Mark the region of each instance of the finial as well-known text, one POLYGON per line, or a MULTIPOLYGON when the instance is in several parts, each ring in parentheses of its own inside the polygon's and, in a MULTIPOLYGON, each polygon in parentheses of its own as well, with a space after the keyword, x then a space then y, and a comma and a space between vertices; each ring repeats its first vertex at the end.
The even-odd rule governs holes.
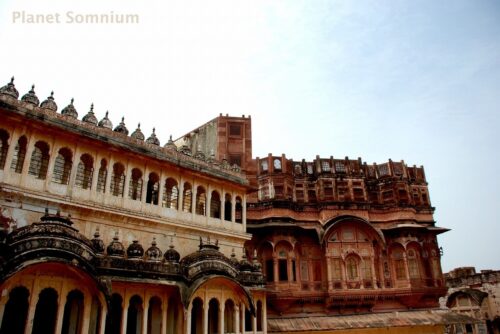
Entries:
POLYGON ((14 76, 12 76, 11 79, 10 83, 13 84, 14 80, 14 76))
POLYGON ((91 102, 90 111, 93 112, 94 106, 93 102, 92 104, 91 102))
POLYGON ((170 135, 169 138, 170 141, 172 141, 172 135, 170 135))
POLYGON ((70 104, 73 105, 74 101, 74 98, 71 98, 71 100, 70 104))
POLYGON ((138 129, 140 129, 140 125, 142 124, 138 123, 138 129))
POLYGON ((169 248, 173 249, 174 248, 173 239, 173 234, 171 237, 171 242, 169 246, 169 248))
POLYGON ((51 93, 50 97, 52 97, 53 99, 54 91, 51 91, 51 93))
POLYGON ((121 122, 124 122, 124 117, 122 117, 121 122))
POLYGON ((100 230, 98 225, 94 234, 95 239, 96 238, 99 238, 100 234, 100 230))
POLYGON ((106 111, 105 117, 108 117, 109 111, 106 111))
POLYGON ((152 246, 156 246, 157 245, 156 241, 156 237, 153 237, 152 243, 151 244, 152 246))
POLYGON ((32 84, 31 90, 34 90, 35 86, 36 85, 32 84))
POLYGON ((154 135, 155 133, 155 128, 153 126, 153 130, 152 131, 154 135))

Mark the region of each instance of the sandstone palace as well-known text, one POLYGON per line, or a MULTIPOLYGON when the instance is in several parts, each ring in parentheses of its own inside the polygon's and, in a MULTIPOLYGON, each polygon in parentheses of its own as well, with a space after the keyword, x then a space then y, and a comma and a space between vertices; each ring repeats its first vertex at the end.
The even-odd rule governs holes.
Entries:
POLYGON ((179 138, 161 145, 154 131, 146 137, 139 126, 130 132, 123 119, 114 125, 108 114, 98 120, 91 105, 86 113, 76 109, 73 100, 59 112, 53 94, 40 103, 33 88, 20 98, 13 80, 0 89, 0 304, 0 333, 104 333, 108 334, 149 333, 201 334, 286 332, 291 333, 441 333, 457 316, 438 308, 438 299, 447 294, 440 263, 441 250, 436 236, 448 230, 435 225, 424 168, 406 165, 402 160, 370 165, 360 159, 317 157, 312 161, 288 159, 285 155, 252 156, 251 117, 219 116, 179 138))

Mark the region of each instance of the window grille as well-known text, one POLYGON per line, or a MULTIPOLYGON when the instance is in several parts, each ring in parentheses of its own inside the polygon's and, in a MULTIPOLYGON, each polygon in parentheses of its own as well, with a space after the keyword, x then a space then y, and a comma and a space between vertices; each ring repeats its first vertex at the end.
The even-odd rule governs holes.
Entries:
POLYGON ((335 171, 338 173, 344 173, 346 172, 346 168, 344 163, 341 161, 336 161, 335 164, 335 171))
POLYGON ((362 272, 363 278, 367 280, 371 280, 372 278, 372 270, 371 263, 372 265, 370 258, 364 258, 362 262, 362 272))
POLYGON ((52 182, 67 185, 69 182, 70 175, 72 163, 71 158, 71 153, 66 149, 61 149, 58 154, 55 160, 53 173, 52 176, 52 182))
POLYGON ((163 207, 177 209, 178 207, 178 197, 179 189, 178 191, 177 181, 171 178, 168 178, 165 183, 165 187, 163 199, 163 204, 162 202, 163 207))
POLYGON ((242 202, 240 197, 237 197, 236 199, 235 212, 235 221, 238 223, 242 223, 242 211, 243 207, 242 206, 242 202))
POLYGON ((196 214, 201 215, 205 215, 206 213, 206 194, 204 188, 200 186, 197 190, 196 201, 196 214))
POLYGON ((378 166, 379 174, 380 177, 383 176, 389 175, 389 169, 387 164, 383 164, 378 166))
POLYGON ((75 182, 75 186, 84 189, 91 189, 93 174, 93 162, 91 157, 85 154, 81 158, 79 163, 77 167, 77 173, 75 182))
POLYGON ((220 216, 221 210, 221 202, 220 197, 218 192, 214 191, 212 193, 210 204, 210 217, 220 219, 221 215, 220 216))
POLYGON ((125 178, 124 170, 123 166, 119 164, 115 164, 113 168, 113 172, 111 180, 110 191, 113 196, 119 196, 123 197, 125 178))
POLYGON ((322 161, 321 164, 323 173, 324 172, 330 172, 331 168, 330 167, 330 163, 327 161, 322 161))
POLYGON ((0 133, 0 169, 4 169, 6 159, 9 145, 8 146, 7 140, 9 136, 6 132, 2 131, 0 133))
POLYGON ((105 188, 107 176, 107 163, 105 159, 101 160, 101 166, 98 172, 97 188, 97 192, 105 193, 105 188))
POLYGON ((11 164, 11 168, 14 172, 19 174, 22 173, 22 169, 24 164, 26 154, 26 150, 27 142, 26 137, 22 136, 18 141, 14 149, 14 153, 13 158, 11 164))
POLYGON ((137 169, 133 169, 132 172, 132 177, 130 178, 129 187, 129 198, 135 200, 141 200, 143 182, 142 177, 142 173, 137 169))
POLYGON ((192 200, 192 192, 191 185, 188 183, 187 182, 184 186, 183 203, 183 211, 187 212, 191 212, 192 200))
POLYGON ((28 173, 34 176, 39 179, 45 180, 47 172, 49 160, 49 155, 48 151, 49 151, 48 145, 43 142, 36 142, 31 158, 29 169, 28 173))
POLYGON ((264 161, 261 162, 261 171, 266 172, 268 171, 268 162, 264 160, 264 161))
POLYGON ((341 264, 340 259, 333 259, 332 262, 332 270, 333 270, 332 274, 332 278, 335 280, 339 280, 342 278, 341 271, 341 264))

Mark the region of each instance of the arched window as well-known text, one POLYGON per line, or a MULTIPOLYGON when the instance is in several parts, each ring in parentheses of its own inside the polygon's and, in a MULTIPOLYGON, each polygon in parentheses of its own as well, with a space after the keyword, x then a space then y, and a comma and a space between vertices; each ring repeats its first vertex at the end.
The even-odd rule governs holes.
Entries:
POLYGON ((0 130, 0 170, 3 170, 4 168, 8 150, 9 147, 8 142, 9 136, 8 132, 4 130, 0 130))
POLYGON ((406 279, 405 267, 404 260, 405 262, 404 255, 404 251, 401 249, 396 249, 392 252, 392 256, 396 277, 399 280, 406 279))
POLYGON ((235 318, 234 311, 235 313, 234 303, 231 299, 227 299, 225 303, 224 312, 224 324, 223 333, 235 333, 235 321, 234 316, 235 318))
POLYGON ((98 173, 97 188, 97 192, 105 193, 106 182, 107 176, 107 163, 106 159, 102 159, 100 165, 100 167, 98 173))
POLYGON ((129 198, 135 200, 141 200, 142 190, 143 181, 142 178, 142 171, 136 168, 133 168, 131 176, 129 186, 129 198))
POLYGON ((350 280, 355 280, 359 279, 358 268, 358 261, 352 256, 348 258, 347 257, 346 263, 347 279, 350 280))
POLYGON ((221 203, 220 196, 218 192, 214 190, 212 192, 210 204, 210 217, 220 219, 221 215, 221 203))
POLYGON ((31 156, 30 164, 28 173, 34 176, 39 179, 45 179, 46 177, 49 160, 49 148, 48 144, 42 141, 38 141, 35 145, 33 152, 31 156))
POLYGON ((13 157, 11 163, 11 170, 12 170, 16 173, 21 174, 25 159, 27 147, 27 140, 25 136, 21 136, 23 137, 20 137, 14 149, 14 152, 13 157))
POLYGON ((219 333, 218 329, 219 321, 219 303, 217 299, 213 298, 209 301, 208 320, 208 334, 214 334, 219 333))
POLYGON ((162 304, 161 299, 155 296, 150 299, 149 303, 148 314, 147 333, 161 333, 162 326, 162 304))
POLYGON ((58 306, 58 294, 54 289, 50 288, 45 288, 40 292, 38 301, 36 306, 33 324, 32 334, 39 334, 54 333, 55 331, 56 322, 58 306))
POLYGON ((113 172, 110 187, 110 191, 113 196, 118 196, 123 197, 124 188, 125 180, 124 166, 120 163, 115 163, 113 166, 113 172))
POLYGON ((232 219, 232 206, 231 195, 227 193, 225 196, 224 216, 224 219, 227 221, 231 221, 232 219))
POLYGON ((163 207, 175 209, 178 209, 178 199, 179 193, 178 184, 176 180, 172 178, 168 178, 165 182, 164 194, 163 199, 163 207))
POLYGON ((121 296, 115 293, 111 297, 110 308, 107 314, 106 323, 105 334, 121 334, 122 308, 122 304, 123 300, 121 296))
POLYGON ((151 204, 158 205, 159 195, 159 176, 155 173, 150 173, 147 185, 146 202, 147 203, 151 204))
POLYGON ((193 300, 192 304, 191 315, 191 334, 202 334, 203 332, 203 301, 198 297, 193 300))
POLYGON ((201 215, 205 215, 206 213, 206 193, 204 187, 200 186, 199 185, 197 189, 196 200, 196 207, 195 205, 196 210, 196 214, 201 215))
POLYGON ((53 173, 52 178, 52 182, 60 184, 68 185, 69 181, 72 164, 72 152, 67 148, 61 148, 59 151, 57 156, 55 160, 53 173))
POLYGON ((191 185, 187 182, 184 184, 183 197, 183 211, 187 212, 191 212, 192 200, 192 189, 191 185))
POLYGON ((9 299, 6 304, 1 328, 0 333, 4 334, 13 333, 24 333, 25 329, 29 305, 29 290, 22 286, 20 286, 11 290, 9 294, 9 299))
POLYGON ((142 314, 143 310, 142 299, 138 295, 134 295, 130 300, 129 305, 127 317, 127 329, 126 334, 138 334, 142 332, 142 318, 143 318, 142 314))
POLYGON ((408 259, 408 265, 409 275, 411 279, 416 279, 420 278, 420 274, 419 269, 417 254, 415 250, 413 249, 409 249, 407 253, 408 259))
POLYGON ((83 154, 80 159, 77 169, 77 173, 75 182, 75 186, 84 189, 91 189, 93 173, 93 158, 88 154, 83 154))
POLYGON ((242 209, 243 209, 242 205, 242 201, 240 197, 238 196, 236 197, 235 212, 235 219, 236 223, 242 223, 242 209))
POLYGON ((64 310, 63 323, 62 327, 61 334, 75 334, 80 332, 83 320, 83 304, 84 298, 82 293, 77 290, 73 290, 68 294, 67 299, 64 310))

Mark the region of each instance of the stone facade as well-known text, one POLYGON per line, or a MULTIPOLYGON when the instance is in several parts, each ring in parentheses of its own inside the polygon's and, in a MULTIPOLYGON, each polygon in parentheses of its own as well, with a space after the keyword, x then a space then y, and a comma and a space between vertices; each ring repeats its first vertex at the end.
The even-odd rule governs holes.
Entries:
POLYGON ((467 315, 476 320, 476 323, 472 322, 468 322, 456 325, 450 328, 450 333, 487 333, 496 334, 500 333, 500 271, 486 270, 476 273, 475 267, 461 267, 451 271, 445 275, 446 285, 448 288, 448 292, 446 296, 440 299, 442 307, 446 307, 458 313, 467 315))
POLYGON ((287 332, 378 332, 393 326, 391 333, 440 332, 447 325, 457 323, 459 318, 430 310, 439 306, 438 299, 446 293, 440 262, 441 252, 436 236, 448 230, 435 225, 423 167, 407 166, 403 161, 369 165, 359 159, 317 158, 312 161, 288 159, 284 154, 252 158, 251 117, 219 116, 176 140, 161 146, 154 129, 148 138, 139 126, 130 132, 123 118, 115 128, 107 115, 99 121, 92 108, 80 119, 73 100, 59 113, 53 94, 40 104, 34 88, 20 99, 13 81, 0 89, 0 198, 2 230, 0 272, 2 294, 0 300, 0 333, 183 333, 187 334, 246 333, 287 332), (369 326, 358 320, 361 314, 370 314, 374 320, 369 326))

